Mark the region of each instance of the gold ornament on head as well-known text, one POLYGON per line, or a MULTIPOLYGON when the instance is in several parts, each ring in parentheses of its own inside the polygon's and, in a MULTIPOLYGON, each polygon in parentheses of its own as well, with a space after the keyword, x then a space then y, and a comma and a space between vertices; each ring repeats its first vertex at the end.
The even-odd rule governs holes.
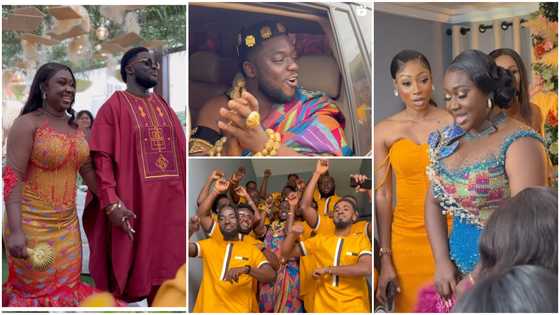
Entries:
POLYGON ((272 32, 269 26, 263 26, 260 30, 261 37, 266 40, 267 39, 268 39, 272 36, 272 32))
POLYGON ((254 46, 256 44, 256 40, 254 36, 253 35, 249 35, 245 37, 245 42, 246 46, 250 48, 254 46))

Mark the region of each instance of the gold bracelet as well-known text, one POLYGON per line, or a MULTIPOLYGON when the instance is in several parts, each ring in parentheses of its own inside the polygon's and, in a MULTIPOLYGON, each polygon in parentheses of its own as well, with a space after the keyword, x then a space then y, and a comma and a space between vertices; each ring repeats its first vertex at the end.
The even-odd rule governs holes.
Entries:
POLYGON ((382 248, 384 247, 380 248, 379 252, 380 256, 382 256, 386 255, 391 256, 392 252, 393 251, 389 248, 382 248))
POLYGON ((226 141, 227 141, 227 137, 223 137, 221 138, 215 142, 214 146, 207 152, 209 152, 209 156, 220 156, 222 155, 223 147, 226 141))
POLYGON ((207 155, 212 150, 213 146, 212 144, 211 144, 207 141, 199 138, 195 138, 191 137, 189 141, 189 154, 200 154, 207 155))
POLYGON ((110 205, 108 209, 106 209, 106 213, 108 217, 116 208, 120 208, 121 206, 121 202, 119 201, 116 203, 112 203, 114 204, 110 205))
POLYGON ((274 156, 278 154, 278 150, 280 146, 281 142, 281 138, 280 133, 276 132, 271 129, 266 129, 265 131, 268 137, 268 140, 265 145, 264 149, 258 152, 254 153, 254 156, 274 156))

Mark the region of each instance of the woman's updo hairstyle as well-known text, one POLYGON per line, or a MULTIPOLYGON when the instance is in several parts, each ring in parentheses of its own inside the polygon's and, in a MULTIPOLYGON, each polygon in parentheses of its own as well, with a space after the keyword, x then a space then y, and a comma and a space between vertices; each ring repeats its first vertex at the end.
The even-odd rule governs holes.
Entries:
POLYGON ((477 88, 489 96, 494 104, 501 108, 508 108, 516 93, 513 76, 509 71, 496 65, 492 58, 480 51, 476 50, 465 50, 454 59, 447 70, 448 72, 455 71, 463 71, 468 75, 477 88))

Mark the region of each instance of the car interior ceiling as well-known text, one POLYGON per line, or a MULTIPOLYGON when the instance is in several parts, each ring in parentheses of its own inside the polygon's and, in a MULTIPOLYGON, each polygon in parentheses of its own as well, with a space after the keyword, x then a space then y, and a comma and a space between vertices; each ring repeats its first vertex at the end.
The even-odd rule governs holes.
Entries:
MULTIPOLYGON (((239 70, 239 63, 236 53, 236 44, 239 30, 245 25, 250 25, 265 20, 277 20, 285 25, 290 33, 329 36, 330 30, 324 31, 319 23, 298 18, 261 13, 192 5, 189 10, 189 106, 191 117, 191 125, 195 128, 199 110, 210 98, 224 94, 230 87, 234 76, 239 70), (208 47, 209 38, 215 39, 212 47, 208 47)), ((300 81, 305 88, 325 91, 335 102, 346 118, 346 124, 345 131, 348 143, 352 144, 352 135, 350 123, 350 111, 346 95, 346 88, 342 81, 340 67, 338 63, 337 53, 333 44, 334 40, 330 37, 328 47, 322 56, 300 56, 298 63, 299 68, 300 81)), ((314 14, 321 13, 323 18, 328 19, 326 12, 315 9, 314 14)))

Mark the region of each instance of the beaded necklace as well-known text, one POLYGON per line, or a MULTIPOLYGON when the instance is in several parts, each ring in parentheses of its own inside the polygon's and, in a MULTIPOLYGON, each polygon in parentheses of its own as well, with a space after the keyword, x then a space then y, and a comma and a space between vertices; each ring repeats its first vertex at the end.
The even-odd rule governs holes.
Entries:
POLYGON ((497 125, 498 125, 504 122, 507 117, 506 113, 504 112, 500 112, 500 113, 496 115, 491 119, 487 120, 489 122, 489 126, 488 126, 481 131, 479 132, 473 130, 469 130, 471 131, 465 133, 464 138, 466 140, 472 140, 477 138, 481 138, 489 135, 497 131, 497 125))

